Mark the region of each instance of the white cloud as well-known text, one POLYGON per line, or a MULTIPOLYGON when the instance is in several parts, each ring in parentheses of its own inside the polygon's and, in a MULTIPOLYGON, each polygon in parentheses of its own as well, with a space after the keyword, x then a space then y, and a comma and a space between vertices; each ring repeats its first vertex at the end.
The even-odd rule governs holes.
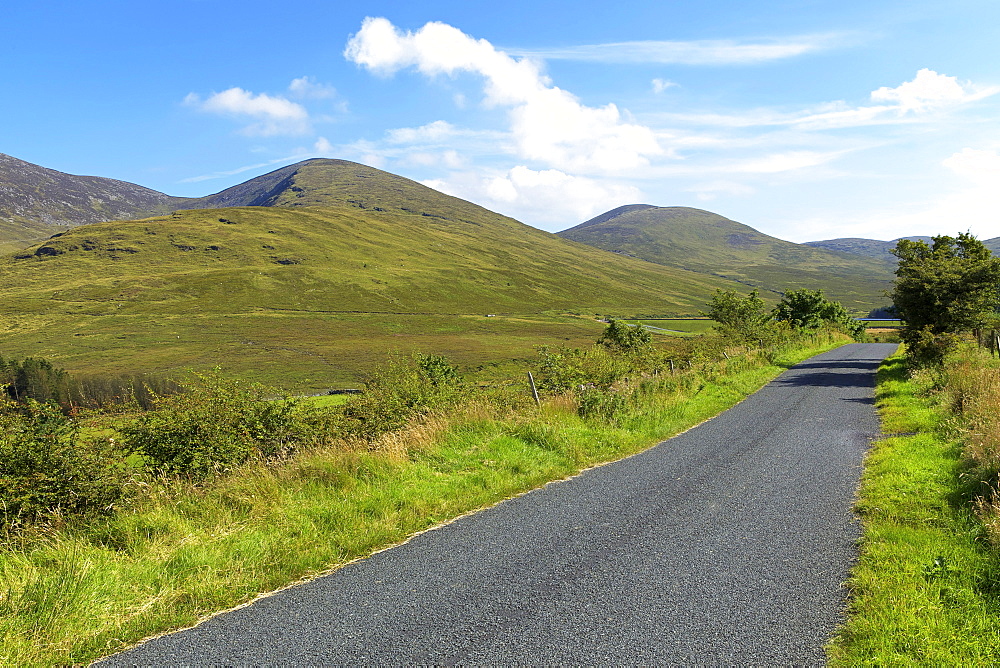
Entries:
POLYGON ((336 96, 336 89, 329 85, 315 82, 311 77, 306 76, 293 79, 289 86, 289 91, 293 96, 304 99, 328 99, 336 96))
POLYGON ((917 72, 915 78, 894 88, 882 87, 870 93, 870 100, 884 104, 854 106, 842 101, 828 102, 795 112, 756 109, 737 114, 703 113, 677 113, 656 115, 662 121, 704 126, 743 128, 774 126, 786 126, 808 131, 879 125, 931 122, 938 119, 931 112, 957 108, 1000 93, 1000 87, 976 85, 970 82, 960 83, 956 77, 946 76, 925 68, 917 72))
POLYGON ((254 94, 241 88, 235 87, 211 95, 203 100, 197 94, 191 93, 185 99, 185 103, 202 111, 237 117, 248 117, 258 120, 242 129, 245 134, 258 136, 291 135, 307 134, 311 129, 308 113, 304 107, 283 97, 264 94, 254 94))
POLYGON ((871 100, 878 102, 895 103, 895 108, 901 113, 912 111, 918 112, 939 107, 959 104, 978 99, 985 94, 992 94, 996 91, 978 89, 970 83, 960 84, 956 77, 943 75, 929 69, 925 68, 920 70, 912 81, 906 82, 895 88, 881 87, 871 93, 871 100))
POLYGON ((350 38, 344 53, 346 58, 374 72, 387 75, 410 66, 427 75, 454 75, 461 72, 477 74, 484 78, 484 95, 486 105, 510 107, 511 134, 516 151, 522 157, 564 170, 582 172, 616 172, 647 166, 650 157, 668 154, 660 146, 653 131, 647 127, 624 121, 618 107, 612 103, 597 108, 584 105, 572 94, 552 85, 537 63, 528 59, 516 60, 484 40, 477 40, 448 25, 437 22, 428 23, 416 32, 401 32, 385 18, 366 18, 358 33, 350 38))
POLYGON ((506 172, 484 176, 457 173, 448 179, 425 180, 424 184, 452 195, 475 201, 491 209, 521 220, 531 220, 534 225, 553 231, 578 224, 598 214, 624 204, 636 203, 642 200, 641 192, 637 187, 571 175, 558 170, 534 170, 524 166, 517 166, 506 172))
POLYGON ((789 152, 772 154, 729 165, 727 169, 732 172, 754 174, 770 174, 800 170, 821 165, 831 161, 840 156, 842 152, 789 151, 789 152))
POLYGON ((1000 153, 995 150, 981 150, 966 148, 944 160, 942 164, 954 172, 974 182, 993 185, 1000 187, 1000 153))
POLYGON ((667 80, 659 78, 654 78, 651 83, 653 92, 659 94, 672 87, 678 86, 677 83, 667 80))
POLYGON ((844 35, 829 34, 804 36, 753 43, 742 43, 730 40, 664 41, 637 41, 536 49, 508 49, 515 55, 537 58, 631 64, 636 63, 707 65, 743 64, 764 62, 795 57, 833 47, 845 41, 844 35))
POLYGON ((429 152, 419 151, 406 154, 398 160, 402 164, 429 167, 443 166, 450 169, 457 169, 465 166, 466 162, 458 152, 454 150, 448 150, 440 152, 429 152))
POLYGON ((1000 221, 995 212, 1000 211, 1000 150, 966 148, 941 161, 941 165, 962 179, 949 184, 946 178, 937 177, 947 187, 940 193, 928 192, 925 197, 912 197, 906 202, 896 206, 851 214, 839 211, 835 216, 816 216, 798 221, 793 237, 800 237, 808 230, 809 240, 824 238, 849 237, 874 238, 888 240, 905 236, 947 234, 952 235, 969 230, 982 239, 1000 236, 1000 221))
POLYGON ((392 143, 399 144, 406 144, 436 142, 455 136, 459 132, 453 125, 445 121, 439 120, 419 127, 413 128, 400 128, 387 131, 387 140, 392 143))
POLYGON ((313 151, 317 156, 330 157, 336 153, 336 149, 326 138, 321 136, 316 141, 313 147, 313 151))

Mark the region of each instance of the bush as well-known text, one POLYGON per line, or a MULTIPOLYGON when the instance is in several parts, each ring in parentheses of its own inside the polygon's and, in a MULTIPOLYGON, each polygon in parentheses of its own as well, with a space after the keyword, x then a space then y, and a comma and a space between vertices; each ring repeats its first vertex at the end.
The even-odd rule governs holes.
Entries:
POLYGON ((83 441, 80 437, 78 424, 72 419, 63 415, 57 407, 28 399, 19 404, 0 399, 0 510, 5 529, 31 523, 55 513, 107 512, 125 494, 127 475, 121 451, 116 451, 113 441, 83 441))
POLYGON ((385 365, 377 368, 368 379, 364 393, 346 406, 343 413, 343 427, 345 435, 372 440, 385 433, 401 429, 412 419, 425 414, 434 409, 455 403, 464 392, 464 385, 456 368, 442 356, 416 354, 408 358, 393 358, 385 365))
POLYGON ((628 402, 624 396, 616 392, 604 390, 594 387, 587 387, 580 394, 578 408, 578 413, 582 418, 598 419, 608 422, 613 422, 627 408, 628 402))
POLYGON ((155 410, 140 415, 124 425, 121 430, 125 446, 131 451, 144 456, 158 469, 165 472, 200 475, 229 469, 253 457, 268 459, 287 455, 306 436, 297 418, 300 403, 290 400, 269 399, 267 389, 260 385, 225 379, 216 371, 209 374, 194 374, 191 382, 183 384, 185 393, 157 399, 155 410))
POLYGON ((535 367, 536 384, 539 390, 554 393, 564 392, 585 382, 585 376, 582 366, 584 354, 581 350, 562 347, 552 349, 548 346, 539 346, 538 351, 538 360, 535 367))
POLYGON ((949 333, 935 333, 929 325, 921 329, 904 331, 903 338, 906 348, 907 365, 912 369, 932 367, 936 368, 941 366, 947 355, 954 351, 960 339, 957 334, 949 333))
POLYGON ((633 355, 641 355, 652 347, 652 337, 648 329, 641 325, 631 326, 622 321, 612 318, 608 320, 608 325, 597 343, 613 351, 633 355))

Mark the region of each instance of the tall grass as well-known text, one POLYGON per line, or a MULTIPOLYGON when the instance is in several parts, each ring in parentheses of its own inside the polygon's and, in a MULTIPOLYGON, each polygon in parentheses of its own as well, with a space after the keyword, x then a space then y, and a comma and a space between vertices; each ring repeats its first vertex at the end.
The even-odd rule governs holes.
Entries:
POLYGON ((36 528, 34 534, 13 535, 0 553, 0 664, 81 664, 121 649, 149 635, 193 624, 204 615, 252 600, 257 595, 344 564, 442 522, 592 466, 638 452, 735 404, 794 362, 845 342, 840 338, 824 337, 768 355, 758 352, 695 365, 683 371, 621 381, 612 389, 630 399, 615 415, 581 415, 579 397, 574 393, 552 396, 536 406, 520 388, 517 395, 488 394, 415 414, 405 428, 379 435, 374 441, 335 441, 300 451, 284 461, 251 460, 228 475, 195 480, 176 477, 159 479, 129 507, 89 521, 36 528))
POLYGON ((995 471, 988 463, 995 454, 996 441, 985 445, 984 412, 996 411, 992 390, 997 367, 972 350, 948 361, 942 373, 921 372, 908 377, 903 356, 892 357, 880 368, 876 396, 886 438, 876 443, 868 455, 857 507, 864 525, 860 559, 850 577, 851 601, 848 621, 828 648, 834 665, 855 666, 933 665, 938 666, 983 666, 1000 664, 1000 554, 990 542, 995 505, 989 492, 995 485, 995 471), (986 520, 986 530, 974 511, 977 505, 986 520))
POLYGON ((962 435, 963 457, 969 469, 963 473, 978 514, 986 529, 988 538, 995 547, 1000 547, 1000 361, 982 348, 970 345, 960 346, 946 361, 941 372, 944 397, 950 411, 957 417, 957 427, 962 435))

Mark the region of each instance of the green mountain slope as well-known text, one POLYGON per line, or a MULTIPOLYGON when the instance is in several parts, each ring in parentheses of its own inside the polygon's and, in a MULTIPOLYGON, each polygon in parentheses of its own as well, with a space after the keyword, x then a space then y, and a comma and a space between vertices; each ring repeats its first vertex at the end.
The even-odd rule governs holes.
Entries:
POLYGON ((865 311, 885 303, 884 291, 891 287, 892 265, 887 261, 810 247, 781 240, 764 234, 752 228, 707 211, 684 207, 656 207, 645 205, 631 205, 610 211, 580 225, 558 233, 560 237, 667 266, 676 267, 726 278, 773 293, 802 288, 824 289, 831 298, 841 301, 849 308, 865 311))
MULTIPOLYGON (((840 238, 837 239, 809 242, 803 244, 811 247, 881 259, 895 263, 895 256, 892 255, 891 251, 900 239, 886 241, 857 238, 840 238)), ((1000 253, 1000 237, 982 241, 995 254, 1000 253)), ((915 241, 923 241, 929 244, 933 241, 931 236, 911 236, 902 238, 915 241)))
POLYGON ((6 356, 42 355, 77 373, 158 370, 222 365, 243 374, 306 389, 356 384, 361 373, 392 350, 438 352, 470 364, 532 354, 539 343, 581 345, 594 342, 603 327, 594 314, 690 314, 701 310, 716 288, 732 285, 720 278, 622 257, 560 238, 402 178, 352 163, 312 161, 296 170, 285 189, 263 189, 293 201, 309 198, 341 202, 330 205, 247 207, 188 210, 141 220, 108 222, 78 227, 0 260, 0 352, 6 356))
POLYGON ((168 212, 184 201, 132 183, 99 177, 71 175, 49 169, 0 153, 0 252, 24 247, 35 241, 72 226, 117 219, 151 215, 168 212))
POLYGON ((559 238, 489 212, 466 210, 464 219, 388 210, 370 212, 344 207, 313 207, 298 209, 247 207, 241 208, 180 211, 165 217, 97 224, 74 229, 0 261, 0 290, 9 297, 36 301, 69 300, 81 303, 123 299, 130 307, 161 308, 177 303, 207 311, 237 308, 303 309, 331 311, 474 313, 484 311, 531 313, 569 309, 611 313, 622 308, 650 312, 690 312, 701 307, 713 288, 726 283, 716 278, 618 257, 559 238))

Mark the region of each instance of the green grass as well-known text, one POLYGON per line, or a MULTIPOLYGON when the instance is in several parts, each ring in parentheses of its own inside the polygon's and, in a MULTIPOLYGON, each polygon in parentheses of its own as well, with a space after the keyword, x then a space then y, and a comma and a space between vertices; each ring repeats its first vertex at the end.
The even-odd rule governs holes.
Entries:
POLYGON ((877 442, 867 458, 858 504, 864 527, 860 560, 853 570, 849 582, 851 592, 849 620, 829 647, 834 664, 883 666, 902 665, 971 666, 996 665, 1000 660, 1000 558, 983 540, 983 529, 972 511, 962 477, 961 445, 941 406, 915 383, 906 379, 902 357, 889 358, 879 371, 877 400, 885 434, 897 434, 877 442))
POLYGON ((628 320, 630 324, 642 324, 651 327, 653 332, 668 335, 677 335, 681 336, 703 334, 711 331, 715 322, 707 318, 656 318, 654 319, 628 320))
POLYGON ((88 525, 58 529, 0 552, 0 664, 81 664, 125 647, 150 634, 191 624, 203 615, 253 599, 258 592, 269 591, 392 544, 433 525, 599 463, 636 453, 735 404, 793 363, 840 343, 788 351, 778 366, 740 357, 672 377, 615 425, 578 418, 573 401, 557 398, 521 413, 503 416, 490 406, 474 404, 450 416, 434 417, 372 451, 333 446, 304 453, 282 466, 247 466, 229 478, 195 487, 180 481, 162 484, 143 502, 88 525))
POLYGON ((316 408, 325 408, 345 405, 350 399, 351 395, 345 394, 338 394, 336 395, 326 395, 307 397, 306 400, 310 405, 316 408))
POLYGON ((867 328, 898 328, 902 327, 900 320, 871 320, 864 323, 867 328))

